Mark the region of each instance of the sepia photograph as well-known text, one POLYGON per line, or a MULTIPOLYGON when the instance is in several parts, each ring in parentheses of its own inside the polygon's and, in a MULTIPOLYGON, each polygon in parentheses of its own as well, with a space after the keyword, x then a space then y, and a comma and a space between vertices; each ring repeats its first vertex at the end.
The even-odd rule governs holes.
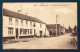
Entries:
POLYGON ((77 30, 77 2, 3 2, 2 9, 2 28, 3 26, 2 35, 3 40, 2 44, 3 49, 15 49, 13 50, 20 49, 27 49, 25 50, 30 49, 78 49, 78 39, 77 35, 78 37, 77 30))

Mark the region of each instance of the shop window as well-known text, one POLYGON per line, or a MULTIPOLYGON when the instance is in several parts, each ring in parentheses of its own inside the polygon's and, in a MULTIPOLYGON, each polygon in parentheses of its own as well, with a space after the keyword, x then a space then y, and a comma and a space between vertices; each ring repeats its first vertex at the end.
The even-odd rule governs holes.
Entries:
POLYGON ((13 28, 8 28, 8 34, 13 34, 13 28))

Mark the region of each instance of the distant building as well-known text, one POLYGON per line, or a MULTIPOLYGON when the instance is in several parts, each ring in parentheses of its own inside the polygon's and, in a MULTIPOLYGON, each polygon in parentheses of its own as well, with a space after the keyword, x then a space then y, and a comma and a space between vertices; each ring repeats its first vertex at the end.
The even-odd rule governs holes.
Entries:
MULTIPOLYGON (((56 36, 56 24, 48 24, 46 25, 49 32, 49 35, 54 36, 56 36)), ((64 34, 65 34, 65 28, 59 24, 57 24, 57 34, 58 36, 64 34)))
POLYGON ((17 39, 22 37, 33 36, 42 36, 40 37, 47 35, 48 35, 48 31, 46 27, 46 24, 40 20, 34 17, 29 16, 22 14, 21 14, 7 10, 8 9, 3 9, 3 38, 8 38, 6 37, 10 38, 14 38, 17 39))

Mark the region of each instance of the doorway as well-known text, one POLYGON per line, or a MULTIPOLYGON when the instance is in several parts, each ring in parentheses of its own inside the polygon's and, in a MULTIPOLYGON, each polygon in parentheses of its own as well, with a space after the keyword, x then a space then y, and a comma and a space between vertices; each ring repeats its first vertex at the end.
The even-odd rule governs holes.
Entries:
POLYGON ((40 31, 40 37, 42 37, 42 31, 40 31))
POLYGON ((18 28, 16 28, 16 39, 18 39, 18 28))
POLYGON ((36 30, 34 28, 34 36, 36 36, 36 32, 35 34, 36 30))

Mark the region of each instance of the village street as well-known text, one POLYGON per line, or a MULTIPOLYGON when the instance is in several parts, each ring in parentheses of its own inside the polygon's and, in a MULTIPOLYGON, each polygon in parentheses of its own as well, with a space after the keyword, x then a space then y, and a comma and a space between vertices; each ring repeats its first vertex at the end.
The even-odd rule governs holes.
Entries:
POLYGON ((69 34, 65 34, 67 35, 63 35, 56 37, 52 37, 42 38, 44 37, 40 38, 33 38, 33 40, 26 42, 21 42, 8 44, 3 44, 3 48, 6 49, 73 49, 72 43, 71 45, 70 43, 72 38, 74 38, 69 34))

